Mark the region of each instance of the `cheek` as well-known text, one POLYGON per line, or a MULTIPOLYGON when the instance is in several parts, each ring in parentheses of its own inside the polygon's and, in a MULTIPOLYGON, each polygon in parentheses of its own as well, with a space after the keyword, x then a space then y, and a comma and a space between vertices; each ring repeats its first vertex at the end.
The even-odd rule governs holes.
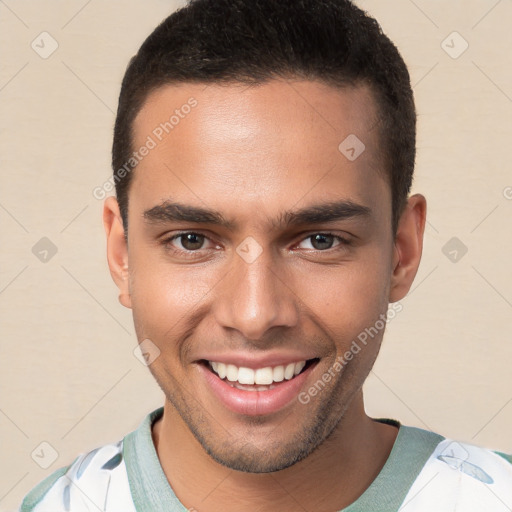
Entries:
POLYGON ((300 291, 297 295, 302 298, 309 309, 315 312, 327 332, 341 349, 350 344, 359 334, 375 324, 381 314, 386 312, 388 306, 389 284, 389 268, 387 262, 382 258, 372 257, 358 261, 354 261, 336 268, 330 267, 316 273, 313 279, 310 275, 301 280, 300 291))
POLYGON ((199 309, 202 303, 213 287, 210 273, 206 274, 204 269, 178 266, 170 264, 149 254, 136 254, 130 256, 130 290, 134 320, 137 332, 144 337, 153 337, 157 340, 177 338, 188 328, 188 323, 199 309))

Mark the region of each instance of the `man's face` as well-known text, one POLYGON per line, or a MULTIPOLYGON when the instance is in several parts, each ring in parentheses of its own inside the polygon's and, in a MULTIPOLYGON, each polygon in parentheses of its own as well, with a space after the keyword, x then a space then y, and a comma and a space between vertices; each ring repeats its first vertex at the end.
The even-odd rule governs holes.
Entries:
POLYGON ((134 149, 147 144, 149 135, 156 144, 135 169, 129 194, 128 235, 129 295, 139 342, 148 339, 161 351, 149 368, 180 418, 214 459, 234 469, 256 472, 283 469, 310 454, 350 412, 379 350, 383 328, 348 361, 344 356, 358 335, 375 324, 387 310, 393 266, 393 239, 391 229, 391 190, 380 163, 376 108, 371 92, 365 88, 336 89, 314 82, 272 81, 258 87, 199 85, 166 86, 152 93, 134 123, 134 149), (300 216, 287 215, 333 203, 347 203, 341 207, 300 216), (178 109, 181 115, 168 134, 157 129, 178 109), (218 212, 215 217, 185 211, 191 207, 218 212), (302 369, 300 373, 289 380, 292 362, 302 369), (249 382, 256 375, 258 381, 272 384, 241 384, 228 379, 249 382), (192 97, 198 102, 193 108, 182 108, 192 97), (354 135, 366 146, 355 160, 361 148, 354 135), (338 145, 350 136, 348 147, 338 145), (316 384, 317 394, 307 391, 316 384))

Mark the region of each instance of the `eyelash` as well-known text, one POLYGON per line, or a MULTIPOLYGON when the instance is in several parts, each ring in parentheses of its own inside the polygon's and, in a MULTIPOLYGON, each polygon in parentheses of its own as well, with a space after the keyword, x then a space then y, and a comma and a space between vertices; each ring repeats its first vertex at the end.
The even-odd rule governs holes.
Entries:
MULTIPOLYGON (((194 251, 178 249, 172 246, 173 241, 183 236, 190 234, 200 235, 206 239, 212 241, 204 234, 194 231, 184 231, 175 234, 162 240, 162 245, 173 253, 186 258, 196 258, 202 249, 198 249, 194 251)), ((328 253, 335 250, 352 245, 352 241, 339 235, 329 232, 320 231, 318 232, 311 233, 300 240, 301 242, 311 238, 315 235, 331 236, 339 241, 339 245, 323 250, 319 250, 311 249, 315 252, 320 253, 328 253)))

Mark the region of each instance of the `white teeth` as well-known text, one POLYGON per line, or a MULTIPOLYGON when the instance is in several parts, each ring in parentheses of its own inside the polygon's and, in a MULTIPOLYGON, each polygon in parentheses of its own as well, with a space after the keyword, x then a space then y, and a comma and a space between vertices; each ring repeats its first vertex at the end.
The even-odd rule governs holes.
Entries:
POLYGON ((241 390, 248 391, 266 391, 275 387, 274 385, 266 386, 248 385, 244 385, 237 382, 233 383, 229 383, 231 386, 241 390))
POLYGON ((273 381, 276 382, 282 382, 284 379, 284 366, 282 365, 280 366, 278 366, 273 369, 273 381))
POLYGON ((229 381, 234 382, 238 380, 238 368, 232 364, 228 364, 226 367, 226 376, 229 381))
POLYGON ((268 367, 260 368, 255 370, 247 367, 238 367, 232 364, 210 361, 210 365, 214 372, 222 379, 226 378, 229 382, 234 383, 236 388, 240 384, 240 389, 246 389, 263 391, 270 388, 265 387, 271 385, 276 382, 281 382, 286 379, 289 380, 300 373, 306 365, 306 361, 302 361, 274 367, 268 367))
POLYGON ((251 384, 251 385, 255 383, 255 373, 252 369, 244 367, 240 367, 238 370, 238 379, 237 379, 240 384, 251 384))
MULTIPOLYGON (((221 379, 224 379, 226 376, 226 365, 223 363, 217 363, 217 369, 213 368, 218 374, 221 379)), ((213 362, 212 365, 213 367, 213 362)))
POLYGON ((294 375, 298 375, 301 372, 305 365, 306 364, 305 361, 303 361, 295 363, 294 374, 294 375))
POLYGON ((272 383, 273 381, 273 371, 271 367, 264 367, 266 368, 257 369, 255 372, 255 383, 259 385, 268 385, 272 383))
POLYGON ((286 380, 290 380, 294 375, 295 365, 294 363, 291 363, 287 365, 284 371, 284 377, 286 380))

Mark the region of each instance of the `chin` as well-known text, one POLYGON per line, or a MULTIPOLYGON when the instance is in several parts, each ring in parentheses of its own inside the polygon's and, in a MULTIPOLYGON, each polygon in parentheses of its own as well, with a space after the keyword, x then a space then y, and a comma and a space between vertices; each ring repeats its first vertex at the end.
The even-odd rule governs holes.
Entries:
POLYGON ((246 444, 245 448, 235 451, 231 450, 222 452, 205 448, 209 456, 218 463, 230 469, 241 472, 262 474, 280 471, 292 466, 307 457, 312 450, 297 452, 296 448, 292 452, 264 454, 259 450, 246 444))

